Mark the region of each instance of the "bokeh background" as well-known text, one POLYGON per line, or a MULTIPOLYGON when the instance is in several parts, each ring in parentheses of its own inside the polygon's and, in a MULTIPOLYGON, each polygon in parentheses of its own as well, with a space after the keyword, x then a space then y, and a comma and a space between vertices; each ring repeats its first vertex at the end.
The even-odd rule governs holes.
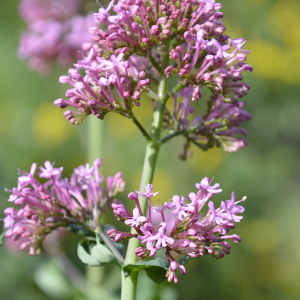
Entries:
MULTIPOLYGON (((247 147, 230 155, 217 148, 203 154, 196 148, 192 157, 186 163, 176 159, 182 145, 182 139, 173 141, 161 149, 153 187, 160 192, 157 200, 162 203, 176 194, 186 195, 195 190, 194 183, 199 181, 205 176, 214 176, 214 182, 220 182, 223 192, 219 200, 229 199, 231 192, 235 191, 238 198, 247 195, 244 218, 234 232, 242 237, 242 244, 233 244, 231 254, 218 261, 206 256, 193 261, 187 265, 187 275, 179 277, 179 284, 154 285, 142 274, 140 278, 139 300, 253 299, 300 300, 300 236, 298 231, 300 223, 300 166, 299 162, 300 138, 300 2, 296 0, 222 0, 226 31, 232 38, 241 37, 250 39, 244 48, 251 50, 247 61, 255 67, 253 73, 244 77, 251 87, 246 100, 246 109, 253 114, 253 120, 245 124, 249 133, 247 147)), ((8 195, 3 187, 13 188, 17 183, 17 168, 28 171, 33 161, 41 165, 48 159, 57 166, 64 166, 64 175, 68 176, 73 168, 87 161, 87 122, 80 127, 70 125, 62 115, 62 110, 51 105, 54 100, 63 96, 67 87, 58 82, 58 77, 67 72, 55 65, 51 76, 43 77, 28 69, 26 63, 18 59, 16 53, 20 35, 25 26, 18 16, 18 1, 0 1, 0 59, 1 63, 0 84, 1 109, 0 114, 0 212, 7 206, 8 195)), ((57 250, 35 257, 29 257, 26 253, 12 252, 7 244, 0 249, 0 300, 89 299, 109 299, 105 292, 112 291, 118 294, 118 276, 114 268, 106 268, 104 279, 105 285, 102 290, 91 284, 89 298, 85 298, 79 290, 82 273, 93 274, 96 284, 102 275, 97 268, 86 270, 76 256, 76 236, 69 234, 64 236, 58 247, 55 237, 49 243, 57 250), (76 276, 75 284, 70 283, 63 271, 71 269, 76 276), (67 257, 61 256, 62 251, 67 257)), ((131 123, 112 113, 105 118, 105 136, 103 142, 103 173, 109 175, 121 170, 127 183, 126 194, 138 188, 145 144, 139 133, 131 123)), ((146 123, 150 121, 151 102, 146 98, 141 107, 136 109, 137 115, 146 123)))

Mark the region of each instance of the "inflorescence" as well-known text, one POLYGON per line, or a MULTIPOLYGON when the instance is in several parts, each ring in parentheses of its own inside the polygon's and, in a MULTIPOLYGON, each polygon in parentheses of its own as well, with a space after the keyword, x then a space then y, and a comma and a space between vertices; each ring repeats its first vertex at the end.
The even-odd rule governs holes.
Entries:
POLYGON ((93 18, 92 14, 83 15, 85 1, 81 0, 22 0, 19 8, 20 14, 27 26, 27 30, 21 35, 18 53, 21 59, 28 60, 28 64, 30 68, 46 75, 50 73, 52 63, 56 62, 65 68, 71 66, 74 61, 78 60, 80 56, 78 52, 81 48, 81 44, 90 40, 88 29, 95 24, 93 18))
POLYGON ((107 232, 113 241, 117 242, 128 239, 137 238, 145 247, 138 247, 135 251, 136 255, 141 259, 154 256, 158 250, 163 249, 169 262, 169 268, 166 274, 169 282, 173 280, 178 281, 175 271, 178 269, 183 276, 186 272, 185 267, 181 265, 175 260, 174 255, 180 254, 194 258, 201 256, 207 253, 213 257, 219 259, 230 253, 230 245, 227 241, 232 240, 236 243, 241 243, 241 238, 235 234, 229 234, 229 230, 235 228, 235 222, 239 222, 244 217, 236 215, 244 212, 244 207, 237 205, 246 199, 246 197, 239 201, 235 201, 235 195, 233 191, 230 200, 222 201, 220 207, 216 208, 213 202, 209 200, 215 195, 222 191, 217 183, 211 187, 211 181, 206 176, 200 183, 196 183, 197 193, 190 193, 187 198, 182 196, 174 195, 171 201, 167 202, 160 208, 152 207, 151 203, 151 199, 159 193, 152 193, 153 187, 150 183, 146 187, 146 192, 142 193, 138 191, 129 194, 128 198, 136 202, 136 207, 131 214, 123 204, 118 204, 114 203, 111 205, 117 219, 134 228, 136 233, 123 232, 112 229, 107 232), (148 210, 146 215, 142 212, 139 201, 138 195, 148 198, 148 210), (208 210, 206 214, 202 212, 203 208, 208 201, 208 210), (159 216, 162 221, 155 227, 155 219, 159 216))
POLYGON ((93 233, 98 227, 101 213, 109 208, 109 202, 118 194, 124 191, 125 185, 121 172, 116 173, 116 175, 107 177, 106 182, 106 191, 101 185, 103 177, 99 172, 99 168, 101 164, 101 159, 96 159, 92 167, 88 164, 74 169, 74 172, 70 178, 61 178, 63 168, 54 168, 52 164, 48 161, 45 162, 45 167, 40 166, 38 176, 42 179, 48 179, 44 184, 40 183, 34 176, 36 171, 37 165, 33 164, 29 173, 19 170, 18 187, 7 191, 12 193, 8 200, 21 208, 18 209, 11 207, 5 209, 4 226, 7 230, 4 236, 17 240, 21 237, 23 241, 20 247, 21 250, 27 248, 30 255, 40 254, 42 251, 42 244, 46 236, 54 230, 60 227, 65 227, 74 232, 78 232, 78 228, 86 233, 93 233))
POLYGON ((249 51, 242 48, 247 41, 241 38, 231 39, 224 34, 225 28, 222 21, 223 14, 220 10, 222 6, 213 0, 187 0, 181 1, 167 0, 163 1, 153 0, 120 0, 115 4, 112 0, 106 9, 102 7, 94 14, 94 18, 99 27, 90 27, 91 43, 83 43, 82 48, 83 58, 74 64, 75 68, 69 70, 69 76, 60 76, 60 83, 70 83, 73 87, 66 92, 67 100, 61 98, 54 101, 54 105, 64 108, 71 107, 79 111, 67 110, 64 115, 71 124, 80 124, 87 115, 92 114, 101 119, 109 112, 116 112, 126 116, 135 105, 141 106, 141 93, 148 93, 155 101, 159 98, 152 89, 162 78, 175 76, 178 83, 164 96, 166 101, 173 96, 177 99, 174 104, 174 111, 165 110, 164 127, 169 136, 182 135, 187 140, 181 158, 185 158, 192 144, 206 150, 216 145, 224 147, 225 151, 232 152, 246 145, 245 139, 235 137, 236 134, 247 135, 246 130, 237 128, 243 121, 251 119, 251 115, 243 109, 245 103, 239 100, 248 93, 249 87, 243 80, 242 71, 251 72, 253 67, 244 62, 249 51), (205 87, 213 94, 207 101, 207 110, 200 116, 195 116, 193 120, 188 119, 194 110, 195 102, 202 98, 202 92, 205 87))

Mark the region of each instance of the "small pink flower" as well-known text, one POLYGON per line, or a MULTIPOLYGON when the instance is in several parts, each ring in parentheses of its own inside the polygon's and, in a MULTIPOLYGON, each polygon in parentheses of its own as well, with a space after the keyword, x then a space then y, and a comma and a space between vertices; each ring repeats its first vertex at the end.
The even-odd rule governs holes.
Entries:
POLYGON ((139 216, 139 210, 136 208, 134 208, 133 213, 133 217, 126 220, 125 219, 125 224, 131 226, 136 227, 134 226, 138 227, 143 223, 147 221, 147 218, 143 216, 139 216))

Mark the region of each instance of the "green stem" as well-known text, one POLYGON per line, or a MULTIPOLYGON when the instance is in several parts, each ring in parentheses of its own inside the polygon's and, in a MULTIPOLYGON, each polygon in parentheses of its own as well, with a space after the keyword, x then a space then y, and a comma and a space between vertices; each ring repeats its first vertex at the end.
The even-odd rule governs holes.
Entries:
POLYGON ((178 136, 179 135, 185 134, 189 131, 184 130, 182 131, 177 131, 161 139, 161 142, 162 144, 166 142, 174 137, 178 136))
POLYGON ((163 144, 168 141, 174 137, 178 136, 179 135, 185 135, 187 136, 188 134, 195 133, 195 132, 197 128, 197 126, 194 126, 186 130, 180 130, 176 131, 173 133, 163 138, 162 138, 160 142, 163 144))
MULTIPOLYGON (((129 117, 128 118, 136 125, 143 135, 144 137, 147 141, 151 140, 151 138, 148 133, 141 124, 138 120, 134 115, 132 111, 131 110, 128 114, 129 117)), ((123 115, 127 117, 125 114, 121 114, 123 115)))
POLYGON ((143 135, 144 137, 147 141, 151 140, 151 138, 147 131, 144 128, 135 116, 132 111, 133 110, 128 111, 124 111, 126 110, 119 112, 119 114, 125 117, 131 121, 136 125, 143 135))
MULTIPOLYGON (((156 99, 156 103, 154 111, 153 120, 150 133, 151 139, 147 143, 145 156, 139 191, 144 192, 146 184, 151 184, 153 181, 154 172, 160 145, 160 137, 163 118, 164 111, 167 99, 165 97, 167 89, 167 80, 166 76, 162 76, 158 88, 158 98, 156 99)), ((127 277, 125 273, 122 269, 122 289, 121 300, 136 300, 136 295, 138 272, 133 272, 127 277)), ((139 241, 136 239, 131 239, 128 244, 126 257, 125 260, 125 264, 136 263, 138 260, 137 256, 134 251, 139 247, 139 241)), ((166 49, 161 53, 162 59, 162 68, 164 69, 168 64, 168 49, 166 49)), ((143 214, 145 215, 148 207, 147 200, 145 197, 139 197, 139 199, 143 214)))
POLYGON ((103 156, 103 152, 104 146, 103 148, 104 138, 104 127, 105 123, 101 120, 92 115, 88 117, 88 147, 87 152, 88 162, 93 165, 94 160, 99 157, 103 156))
POLYGON ((149 97, 156 99, 157 97, 156 91, 155 93, 151 88, 150 88, 148 92, 147 93, 149 97))
MULTIPOLYGON (((143 169, 140 185, 140 191, 144 191, 147 184, 152 183, 157 156, 159 148, 159 144, 153 141, 147 143, 146 151, 143 169)), ((121 300, 136 300, 136 291, 138 275, 138 272, 132 272, 131 275, 126 277, 126 275, 122 269, 122 289, 121 300)), ((125 264, 137 263, 138 258, 134 251, 139 247, 139 241, 136 239, 131 239, 128 244, 127 249, 127 254, 125 260, 125 264)), ((147 202, 145 198, 141 197, 140 202, 143 214, 145 214, 147 209, 147 202)), ((134 231, 131 233, 135 233, 134 231)))
POLYGON ((181 89, 185 87, 186 86, 185 82, 182 81, 179 83, 169 91, 169 92, 164 95, 163 100, 166 101, 181 89))
MULTIPOLYGON (((95 159, 103 156, 104 129, 105 123, 94 116, 92 114, 88 119, 88 126, 87 133, 88 137, 87 148, 87 154, 88 162, 92 165, 95 159)), ((95 294, 99 295, 101 290, 104 288, 98 286, 103 284, 103 280, 105 276, 105 271, 103 267, 94 267, 86 266, 86 283, 87 281, 86 287, 87 295, 90 296, 95 293, 95 294)))
POLYGON ((149 55, 149 59, 150 61, 160 74, 161 75, 163 75, 163 70, 159 65, 156 60, 151 56, 153 55, 149 55))

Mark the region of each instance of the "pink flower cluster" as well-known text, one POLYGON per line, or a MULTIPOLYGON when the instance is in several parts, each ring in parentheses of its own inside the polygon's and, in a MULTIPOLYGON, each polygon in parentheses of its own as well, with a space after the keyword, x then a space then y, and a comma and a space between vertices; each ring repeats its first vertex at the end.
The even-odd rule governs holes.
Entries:
POLYGON ((168 77, 174 74, 178 74, 179 78, 186 79, 190 86, 194 86, 192 100, 195 101, 202 97, 201 88, 204 85, 210 88, 214 94, 223 94, 229 101, 234 103, 237 99, 246 95, 250 87, 247 83, 241 81, 243 78, 241 74, 242 71, 251 72, 253 68, 244 62, 246 59, 246 54, 251 51, 241 49, 246 42, 241 37, 234 40, 229 39, 227 35, 212 35, 206 31, 206 25, 204 24, 199 26, 195 26, 192 30, 187 31, 183 36, 185 43, 183 43, 184 47, 178 46, 170 51, 170 58, 176 62, 176 68, 173 65, 166 68, 165 73, 168 77))
POLYGON ((8 191, 12 193, 8 200, 20 208, 10 207, 5 209, 4 227, 7 228, 5 236, 15 240, 22 238, 23 242, 20 246, 21 251, 27 247, 30 255, 40 254, 42 250, 42 245, 43 241, 48 234, 59 227, 76 228, 80 228, 88 232, 93 232, 99 225, 99 218, 102 212, 108 208, 108 202, 125 189, 125 183, 120 172, 113 176, 106 177, 106 192, 101 185, 103 177, 99 172, 99 168, 101 164, 101 159, 96 159, 92 167, 88 164, 75 169, 70 178, 61 178, 62 168, 54 168, 50 162, 46 161, 44 167, 40 166, 38 176, 47 180, 44 184, 40 183, 34 176, 36 171, 37 166, 34 162, 29 173, 19 171, 20 175, 18 179, 18 187, 8 191))
MULTIPOLYGON (((108 61, 99 57, 92 47, 87 57, 75 64, 76 69, 69 69, 69 76, 61 76, 58 80, 62 83, 70 83, 74 88, 67 90, 66 95, 69 100, 65 100, 61 98, 54 101, 54 105, 63 108, 70 106, 78 109, 78 112, 69 110, 65 111, 64 115, 69 122, 76 125, 81 124, 83 119, 91 113, 98 118, 103 119, 106 113, 111 111, 120 112, 129 110, 134 104, 138 106, 141 104, 138 101, 142 92, 148 89, 150 83, 150 79, 144 79, 146 75, 144 71, 139 72, 135 67, 133 57, 131 60, 123 61, 123 53, 120 53, 118 56, 112 55, 108 61), (135 87, 132 87, 132 74, 138 74, 136 78, 137 81, 135 87), (86 74, 83 78, 77 70, 83 68, 86 74), (117 96, 113 93, 113 88, 117 91, 117 96), (117 99, 122 99, 121 105, 117 99)), ((84 44, 84 46, 89 48, 92 46, 84 44)))
POLYGON ((174 253, 187 256, 194 258, 202 256, 207 253, 218 259, 228 255, 231 247, 228 241, 232 240, 237 243, 241 243, 241 238, 234 234, 228 234, 229 230, 235 227, 235 222, 239 222, 244 217, 236 215, 244 212, 244 208, 237 204, 246 199, 245 197, 239 201, 235 201, 235 195, 233 192, 230 200, 222 201, 220 207, 216 208, 213 202, 209 200, 215 195, 222 191, 217 183, 211 187, 211 180, 206 177, 200 182, 195 185, 198 190, 198 193, 190 193, 187 198, 182 196, 174 195, 170 202, 165 202, 162 208, 151 207, 151 198, 157 195, 157 193, 152 193, 153 186, 150 184, 146 186, 146 193, 137 192, 128 194, 129 199, 133 200, 137 203, 132 215, 123 204, 119 204, 113 203, 112 206, 115 216, 121 221, 135 229, 136 234, 118 231, 115 229, 109 230, 107 233, 113 241, 118 242, 125 239, 136 238, 141 241, 143 247, 136 248, 135 252, 140 259, 145 259, 148 257, 153 257, 159 249, 164 249, 166 256, 169 261, 169 268, 166 274, 168 281, 178 281, 175 271, 179 268, 181 275, 186 273, 185 267, 177 262, 174 257, 174 253), (142 212, 139 201, 138 196, 147 197, 149 209, 146 217, 142 212), (154 223, 154 217, 152 213, 160 217, 161 221, 156 227, 154 223), (205 215, 202 211, 203 207, 208 201, 208 210, 205 215))
MULTIPOLYGON (((150 84, 155 84, 163 77, 178 76, 180 87, 175 92, 184 96, 184 101, 177 107, 176 100, 173 115, 166 111, 164 124, 171 134, 179 130, 187 140, 184 151, 189 150, 189 144, 193 143, 205 150, 215 145, 223 145, 226 151, 232 152, 246 145, 246 140, 233 136, 238 133, 246 135, 246 130, 236 128, 245 120, 249 120, 252 116, 243 110, 244 104, 240 99, 247 94, 249 87, 243 80, 242 71, 252 72, 252 67, 244 62, 249 51, 242 49, 246 41, 241 38, 231 39, 224 34, 225 28, 222 21, 221 4, 211 0, 160 1, 136 0, 120 0, 115 4, 112 0, 106 9, 102 7, 94 15, 95 22, 102 26, 89 28, 92 43, 84 43, 82 47, 84 57, 69 70, 69 76, 60 76, 60 83, 70 83, 73 87, 66 92, 67 100, 61 98, 54 101, 54 105, 64 108, 69 107, 75 108, 79 111, 67 110, 64 114, 68 121, 79 125, 88 114, 93 114, 102 120, 107 112, 113 111, 125 115, 135 105, 139 106, 141 93, 150 91, 150 84), (197 116, 193 122, 187 121, 187 116, 193 112, 192 102, 202 98, 202 86, 208 87, 213 94, 208 101, 207 110, 202 116, 197 116), (80 69, 84 70, 84 75, 78 74, 80 69), (169 62, 164 58, 169 55, 169 62)), ((151 96, 155 98, 155 92, 151 91, 151 96)))
POLYGON ((94 25, 94 23, 92 15, 82 16, 84 1, 80 0, 22 0, 19 8, 20 14, 27 26, 27 30, 21 35, 18 53, 20 58, 28 61, 29 67, 43 74, 49 74, 51 68, 51 64, 55 62, 64 67, 70 66, 76 60, 80 58, 78 51, 81 49, 81 44, 90 40, 88 28, 94 25))
POLYGON ((168 129, 169 133, 176 132, 183 132, 183 134, 186 139, 183 152, 178 156, 182 159, 186 159, 189 155, 191 142, 205 151, 211 148, 215 145, 219 147, 222 146, 226 152, 234 152, 247 145, 246 139, 234 137, 237 134, 247 135, 247 131, 242 128, 238 128, 241 123, 252 118, 252 115, 243 109, 245 103, 238 100, 234 103, 228 103, 222 94, 216 94, 210 97, 208 101, 207 110, 205 114, 196 116, 193 116, 194 108, 192 105, 192 101, 193 87, 188 88, 183 88, 182 91, 174 96, 175 100, 174 106, 173 117, 166 118, 164 126, 168 129), (177 98, 181 97, 181 101, 177 98))

